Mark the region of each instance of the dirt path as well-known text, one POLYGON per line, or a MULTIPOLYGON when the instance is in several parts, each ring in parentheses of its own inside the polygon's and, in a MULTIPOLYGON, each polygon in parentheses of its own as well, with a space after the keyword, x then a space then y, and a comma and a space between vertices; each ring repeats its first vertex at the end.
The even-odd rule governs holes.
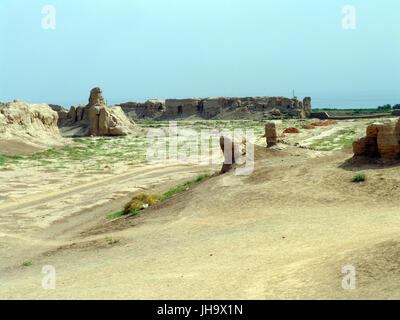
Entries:
POLYGON ((88 183, 81 184, 53 192, 36 194, 13 201, 3 203, 0 208, 0 252, 7 262, 2 268, 20 264, 25 257, 39 255, 46 250, 50 250, 61 245, 69 244, 70 239, 80 237, 80 233, 99 224, 103 224, 111 221, 106 216, 121 209, 134 192, 145 190, 152 193, 165 192, 166 190, 206 172, 212 173, 214 169, 207 166, 198 166, 177 164, 155 165, 133 169, 125 173, 105 178, 97 179, 88 183))
POLYGON ((154 165, 137 168, 121 174, 117 174, 110 177, 98 179, 90 182, 81 184, 71 187, 62 189, 58 191, 48 192, 25 196, 23 198, 7 202, 0 204, 0 214, 7 211, 29 207, 37 204, 54 200, 67 196, 73 193, 78 193, 95 188, 101 188, 109 184, 116 183, 116 182, 120 183, 128 181, 137 176, 138 174, 152 172, 174 166, 178 166, 175 164, 160 164, 158 165, 154 165))
MULTIPOLYGON (((283 150, 269 151, 257 159, 254 173, 249 176, 236 176, 231 173, 211 178, 135 217, 105 223, 104 213, 117 206, 123 197, 110 201, 105 205, 59 220, 43 230, 31 233, 29 241, 18 240, 7 242, 8 249, 0 253, 11 252, 10 248, 17 248, 16 254, 5 257, 8 267, 1 269, 0 294, 2 298, 86 299, 212 299, 332 298, 337 299, 360 298, 400 298, 400 269, 397 264, 400 253, 400 227, 399 200, 396 195, 400 186, 400 167, 343 167, 350 154, 346 152, 329 152, 326 156, 316 157, 308 150, 283 146, 283 150), (43 290, 41 283, 44 276, 41 272, 44 265, 55 266, 57 278, 56 290, 43 290), (342 267, 352 265, 356 268, 357 290, 342 289, 342 267), (356 184, 350 182, 354 172, 364 171, 368 177, 366 183, 356 184), (21 266, 21 260, 30 260, 34 263, 28 267, 21 266), (109 244, 111 238, 118 242, 109 244)), ((188 167, 146 172, 141 181, 154 181, 155 176, 175 177, 194 174, 198 169, 188 167)))

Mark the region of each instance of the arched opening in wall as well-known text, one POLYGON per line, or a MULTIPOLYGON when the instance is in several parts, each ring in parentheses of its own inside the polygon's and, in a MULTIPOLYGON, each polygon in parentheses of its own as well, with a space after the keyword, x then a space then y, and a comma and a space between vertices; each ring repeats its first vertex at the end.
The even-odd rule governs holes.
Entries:
POLYGON ((197 109, 198 113, 202 114, 203 112, 203 104, 204 103, 200 102, 197 107, 197 109))
POLYGON ((178 115, 181 115, 182 113, 182 106, 178 106, 178 115))

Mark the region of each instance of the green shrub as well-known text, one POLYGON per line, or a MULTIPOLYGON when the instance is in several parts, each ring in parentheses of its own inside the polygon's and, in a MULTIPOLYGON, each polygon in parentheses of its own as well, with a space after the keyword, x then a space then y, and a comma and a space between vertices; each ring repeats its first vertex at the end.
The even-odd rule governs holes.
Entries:
POLYGON ((115 239, 111 237, 107 237, 105 238, 108 244, 110 245, 120 242, 120 239, 115 239))
POLYGON ((362 173, 361 174, 357 174, 353 177, 352 182, 362 182, 366 180, 366 175, 362 173))

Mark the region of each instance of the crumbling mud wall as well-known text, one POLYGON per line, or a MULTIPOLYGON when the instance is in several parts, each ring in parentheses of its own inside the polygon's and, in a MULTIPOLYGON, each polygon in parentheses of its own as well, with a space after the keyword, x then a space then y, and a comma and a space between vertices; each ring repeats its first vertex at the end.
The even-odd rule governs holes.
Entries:
POLYGON ((176 116, 188 116, 196 114, 200 111, 199 109, 201 99, 197 98, 192 98, 188 99, 167 99, 165 102, 166 113, 167 115, 176 116))
POLYGON ((123 136, 133 132, 134 130, 134 122, 130 120, 120 106, 107 106, 103 97, 101 88, 97 87, 91 90, 88 104, 84 105, 72 106, 67 115, 66 126, 70 125, 83 127, 76 135, 80 135, 84 136, 87 135, 102 136, 106 135, 115 136, 123 136))
POLYGON ((60 137, 59 131, 57 126, 58 118, 57 112, 53 111, 49 105, 43 103, 41 104, 29 104, 20 100, 15 100, 9 103, 4 103, 0 105, 0 134, 4 137, 11 137, 15 136, 28 137, 28 136, 35 137, 41 137, 41 135, 46 135, 60 137))
POLYGON ((59 119, 57 112, 52 110, 50 106, 44 103, 38 104, 29 104, 20 100, 15 100, 12 102, 0 103, 0 153, 11 154, 28 154, 35 151, 44 150, 53 147, 62 145, 66 142, 61 137, 57 123, 59 119))
POLYGON ((57 112, 58 116, 58 125, 62 125, 67 119, 69 110, 59 105, 49 104, 49 105, 53 111, 57 112))
POLYGON ((274 146, 278 143, 278 139, 282 136, 282 122, 278 120, 279 121, 271 121, 266 123, 265 128, 265 133, 263 137, 267 138, 266 139, 268 149, 269 148, 274 146))
POLYGON ((300 118, 306 118, 310 116, 311 112, 311 97, 306 97, 300 102, 297 98, 273 97, 210 97, 206 98, 170 99, 164 101, 160 100, 149 100, 144 103, 129 102, 118 105, 133 119, 148 118, 156 118, 163 119, 184 117, 188 117, 192 115, 197 115, 207 119, 211 119, 238 111, 243 112, 240 114, 253 113, 258 113, 269 114, 274 117, 286 116, 300 118))
POLYGON ((155 99, 151 99, 143 103, 131 102, 124 103, 117 105, 122 108, 123 111, 127 114, 129 118, 133 119, 154 118, 162 115, 166 110, 165 105, 165 101, 155 99))
POLYGON ((369 125, 366 130, 366 136, 353 143, 353 152, 355 157, 379 158, 385 160, 399 160, 400 156, 400 119, 394 121, 390 121, 383 123, 377 123, 369 125))

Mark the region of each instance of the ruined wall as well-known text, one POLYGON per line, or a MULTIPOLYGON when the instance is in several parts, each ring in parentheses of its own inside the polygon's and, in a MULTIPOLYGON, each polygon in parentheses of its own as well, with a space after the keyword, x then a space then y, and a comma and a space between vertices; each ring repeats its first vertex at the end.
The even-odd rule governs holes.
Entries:
POLYGON ((158 116, 166 111, 165 106, 165 102, 162 100, 152 99, 142 103, 130 102, 118 104, 122 109, 131 119, 154 118, 158 116))
MULTIPOLYGON (((91 89, 88 105, 84 105, 72 106, 69 111, 64 125, 65 127, 78 126, 82 128, 73 135, 78 136, 83 136, 92 135, 96 136, 109 135, 118 135, 116 136, 126 135, 134 131, 134 122, 128 118, 126 112, 119 106, 107 106, 102 95, 102 89, 98 87, 91 89)), ((155 107, 152 105, 148 108, 158 108, 157 102, 155 107)), ((145 102, 149 105, 153 103, 145 102)))
POLYGON ((303 100, 303 108, 302 108, 304 111, 305 117, 310 117, 312 111, 311 102, 311 97, 305 97, 303 100))
POLYGON ((222 110, 224 103, 224 98, 208 98, 203 101, 202 106, 202 112, 205 117, 205 118, 209 119, 214 117, 222 112, 222 110))
POLYGON ((187 117, 193 115, 198 115, 210 119, 234 112, 238 111, 252 113, 269 113, 273 116, 288 116, 300 118, 305 118, 310 116, 311 110, 311 98, 307 97, 300 101, 296 98, 276 97, 210 97, 206 98, 170 99, 165 100, 165 104, 162 100, 149 100, 144 103, 131 102, 120 104, 122 108, 132 119, 149 118, 162 118, 187 117))
POLYGON ((378 157, 384 160, 399 160, 400 156, 400 119, 393 121, 388 121, 384 123, 375 123, 368 126, 366 132, 366 136, 353 143, 353 151, 355 157, 368 157, 373 158, 378 157))
POLYGON ((49 104, 53 111, 57 112, 58 116, 58 125, 62 125, 66 120, 67 122, 68 117, 68 113, 69 113, 68 109, 65 108, 59 105, 51 104, 49 104))
POLYGON ((183 116, 188 116, 196 114, 199 112, 199 106, 201 99, 199 98, 192 98, 188 99, 167 99, 165 102, 166 113, 167 115, 176 116, 182 115, 183 116))
POLYGON ((276 121, 271 121, 266 123, 265 128, 265 133, 263 137, 267 138, 266 139, 268 149, 269 148, 276 145, 278 142, 278 138, 283 135, 282 134, 283 130, 282 129, 282 122, 283 121, 280 120, 276 121))

